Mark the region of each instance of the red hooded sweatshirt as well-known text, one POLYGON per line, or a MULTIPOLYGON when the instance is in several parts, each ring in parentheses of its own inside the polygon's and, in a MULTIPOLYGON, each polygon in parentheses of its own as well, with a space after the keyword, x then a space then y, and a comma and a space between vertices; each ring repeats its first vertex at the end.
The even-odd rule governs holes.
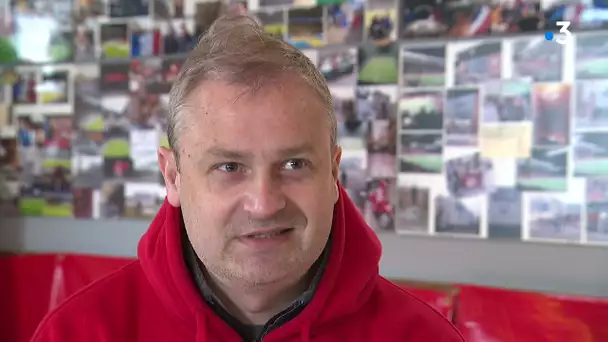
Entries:
MULTIPOLYGON (((33 338, 33 342, 81 342, 101 341, 114 342, 155 341, 178 342, 242 342, 242 338, 206 304, 187 269, 183 256, 181 234, 182 225, 181 210, 165 202, 138 246, 139 260, 94 283, 72 296, 60 305, 43 320, 33 338)), ((463 342, 464 340, 450 322, 420 300, 380 276, 378 265, 381 253, 381 245, 375 234, 367 225, 342 188, 340 198, 335 206, 330 252, 326 267, 312 299, 300 314, 263 337, 263 342, 334 342, 338 341, 361 342, 463 342)))

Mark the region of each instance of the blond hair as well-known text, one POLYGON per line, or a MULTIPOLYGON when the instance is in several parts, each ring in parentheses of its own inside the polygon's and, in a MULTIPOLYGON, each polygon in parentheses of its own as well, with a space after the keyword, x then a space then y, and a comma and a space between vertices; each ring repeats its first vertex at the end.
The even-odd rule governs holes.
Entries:
POLYGON ((337 124, 333 109, 331 94, 323 76, 312 62, 300 51, 283 40, 268 33, 252 18, 244 15, 233 15, 220 16, 201 37, 197 45, 185 61, 170 91, 167 135, 170 147, 173 149, 179 165, 179 143, 178 139, 183 123, 183 111, 187 109, 190 94, 201 84, 207 81, 222 81, 244 85, 254 92, 261 88, 269 80, 275 80, 284 73, 290 73, 297 76, 313 89, 325 106, 329 123, 332 147, 337 144, 337 124))

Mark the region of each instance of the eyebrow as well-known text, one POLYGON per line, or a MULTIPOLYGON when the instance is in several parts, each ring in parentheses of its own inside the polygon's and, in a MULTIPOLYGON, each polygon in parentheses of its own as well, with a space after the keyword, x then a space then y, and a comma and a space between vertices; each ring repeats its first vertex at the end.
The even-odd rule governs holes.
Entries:
MULTIPOLYGON (((254 152, 249 149, 243 150, 234 150, 215 146, 210 148, 205 151, 204 155, 234 160, 251 160, 254 156, 254 152)), ((312 144, 308 143, 304 143, 299 145, 278 149, 271 154, 280 158, 286 158, 293 157, 314 152, 314 148, 312 144)))

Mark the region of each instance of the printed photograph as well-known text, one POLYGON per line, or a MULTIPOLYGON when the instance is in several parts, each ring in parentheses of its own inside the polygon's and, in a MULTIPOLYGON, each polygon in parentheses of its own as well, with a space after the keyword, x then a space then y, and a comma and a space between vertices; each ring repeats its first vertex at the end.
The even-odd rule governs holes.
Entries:
POLYGON ((483 118, 482 122, 485 124, 519 122, 532 120, 533 109, 532 104, 532 84, 526 81, 508 80, 503 80, 499 81, 490 81, 483 85, 483 92, 484 96, 483 107, 483 118))
POLYGON ((370 154, 375 153, 389 153, 393 155, 396 153, 396 138, 397 132, 396 125, 396 121, 393 116, 389 118, 373 120, 369 122, 369 127, 366 138, 367 149, 370 154))
MULTIPOLYGON (((0 98, 0 100, 4 104, 0 104, 0 134, 3 138, 7 138, 4 132, 6 129, 10 129, 14 128, 14 125, 12 124, 11 109, 10 105, 6 104, 5 105, 4 99, 0 98)), ((0 93, 2 93, 1 90, 0 93)))
POLYGON ((74 7, 74 1, 68 0, 29 0, 25 1, 15 0, 11 0, 10 3, 12 11, 12 15, 36 16, 50 18, 57 21, 58 27, 68 27, 71 23, 71 14, 74 7))
POLYGON ((71 89, 69 73, 67 70, 56 70, 48 69, 50 71, 42 70, 41 80, 36 89, 38 93, 39 103, 44 104, 57 104, 70 102, 70 95, 71 89))
POLYGON ((444 11, 442 1, 436 0, 400 0, 398 17, 399 23, 399 35, 401 39, 408 38, 425 38, 442 36, 446 32, 447 28, 444 18, 444 11))
POLYGON ((90 150, 96 152, 101 152, 103 145, 94 142, 85 138, 83 133, 78 132, 76 138, 79 143, 80 150, 78 154, 74 154, 71 161, 72 165, 73 184, 75 188, 83 188, 98 189, 104 180, 103 165, 103 158, 101 153, 90 153, 88 154, 82 153, 84 149, 84 144, 80 143, 85 141, 90 143, 90 150))
POLYGON ((288 10, 288 40, 290 44, 299 49, 317 48, 325 45, 323 26, 323 6, 317 6, 310 8, 299 8, 288 10))
POLYGON ((108 135, 115 131, 120 131, 119 135, 128 135, 131 123, 129 113, 131 98, 127 95, 118 94, 114 95, 105 95, 101 97, 100 107, 102 116, 104 139, 108 137, 108 135))
POLYGON ((362 120, 366 121, 390 119, 396 117, 396 87, 390 86, 369 86, 367 87, 358 87, 356 91, 356 108, 358 117, 362 120))
POLYGON ((522 194, 518 189, 509 187, 497 187, 488 195, 488 238, 495 238, 521 240, 522 236, 522 230, 523 222, 522 211, 523 205, 522 198, 522 194))
POLYGON ((153 219, 164 202, 166 192, 165 188, 159 184, 149 183, 125 183, 124 188, 124 201, 125 199, 124 217, 136 219, 153 219))
POLYGON ((97 191, 91 188, 87 188, 73 187, 73 218, 92 219, 99 218, 95 215, 96 209, 95 196, 97 191))
POLYGON ((332 95, 334 110, 338 124, 338 136, 339 142, 343 149, 365 149, 365 139, 368 129, 368 121, 364 118, 359 116, 359 112, 355 110, 355 92, 353 88, 347 87, 335 87, 330 89, 332 95))
MULTIPOLYGON (((0 92, 0 124, 7 125, 8 123, 5 124, 5 116, 6 118, 9 111, 9 95, 6 90, 6 85, 5 83, 0 92)), ((4 72, 0 72, 0 82, 6 80, 10 77, 12 77, 8 75, 14 74, 10 71, 4 69, 4 72)))
POLYGON ((437 91, 407 91, 403 93, 399 102, 398 107, 400 118, 400 127, 401 131, 443 130, 443 118, 445 93, 440 90, 437 91))
POLYGON ((184 59, 180 58, 168 58, 166 57, 162 59, 161 69, 164 85, 161 90, 165 90, 163 93, 167 94, 176 79, 178 74, 182 67, 184 59))
POLYGON ((19 204, 20 190, 19 173, 18 169, 19 165, 17 140, 13 138, 3 138, 0 139, 0 217, 15 217, 19 215, 19 204))
POLYGON ((439 234, 450 234, 472 236, 479 236, 481 233, 481 216, 484 208, 484 196, 460 198, 439 194, 434 199, 435 203, 434 224, 435 232, 439 234))
POLYGON ((396 156, 395 152, 390 152, 386 151, 391 148, 394 151, 395 147, 390 145, 386 150, 383 151, 368 152, 367 160, 368 164, 367 166, 369 179, 376 179, 395 178, 397 177, 396 156))
POLYGON ((446 48, 444 44, 440 46, 413 48, 404 48, 401 55, 402 63, 402 71, 403 75, 402 82, 405 87, 441 87, 445 86, 446 54, 446 48))
POLYGON ((212 0, 210 1, 199 1, 195 2, 185 1, 186 8, 189 7, 193 7, 194 15, 187 15, 189 11, 185 12, 185 17, 195 17, 195 41, 198 41, 198 37, 205 33, 222 13, 225 8, 225 3, 219 0, 212 0))
POLYGON ((397 176, 396 163, 396 143, 397 131, 395 117, 385 119, 378 119, 370 121, 368 126, 368 130, 366 138, 366 144, 368 155, 368 164, 369 176, 374 179, 387 178, 394 178, 397 176))
POLYGON ((397 190, 398 196, 396 215, 396 229, 397 233, 421 233, 428 234, 430 226, 429 218, 430 212, 430 192, 428 188, 420 187, 413 187, 399 186, 397 190))
POLYGON ((131 158, 131 149, 129 137, 129 132, 125 132, 120 130, 113 130, 105 133, 105 143, 103 147, 103 166, 104 176, 106 180, 118 181, 125 182, 127 177, 132 173, 133 167, 133 162, 131 158))
POLYGON ((535 32, 541 30, 545 27, 546 17, 542 7, 543 2, 536 0, 522 2, 514 1, 507 1, 493 7, 493 13, 491 32, 493 34, 502 34, 530 32, 535 32))
POLYGON ((359 45, 358 56, 358 85, 374 85, 397 84, 398 80, 399 48, 398 44, 392 43, 383 44, 373 43, 359 45))
POLYGON ((100 66, 100 89, 102 93, 107 95, 122 94, 129 92, 129 86, 130 62, 120 62, 118 63, 102 63, 100 66))
POLYGON ((513 57, 512 55, 513 65, 512 71, 514 78, 530 78, 535 82, 558 82, 562 81, 563 75, 564 51, 563 45, 557 44, 553 41, 548 41, 543 37, 535 37, 531 38, 519 39, 513 41, 512 47, 513 57))
POLYGON ((113 24, 110 23, 106 24, 101 24, 100 32, 101 46, 101 58, 106 59, 129 59, 131 52, 128 31, 128 25, 125 23, 119 23, 113 24))
POLYGON ((13 104, 17 105, 28 104, 26 105, 36 104, 38 100, 37 91, 38 84, 37 80, 37 76, 35 72, 18 72, 12 86, 12 100, 13 104))
POLYGON ((608 178, 601 177, 603 178, 587 178, 586 197, 586 205, 587 242, 596 243, 608 243, 608 178))
POLYGON ((540 146, 564 146, 569 144, 570 130, 570 124, 571 88, 569 84, 556 84, 536 84, 533 89, 534 103, 535 104, 534 117, 534 144, 540 146))
POLYGON ((150 18, 134 18, 129 21, 130 54, 132 58, 159 56, 161 52, 161 46, 162 36, 160 30, 150 18))
POLYGON ((102 150, 104 139, 104 118, 101 106, 101 94, 99 86, 99 67, 95 65, 84 65, 78 68, 79 72, 75 77, 75 89, 79 90, 75 92, 74 111, 74 136, 72 142, 72 164, 73 184, 74 188, 99 188, 103 179, 102 163, 103 165, 102 150))
MULTIPOLYGON (((455 1, 446 3, 444 13, 445 20, 448 27, 447 36, 452 37, 463 37, 482 36, 489 35, 493 27, 492 26, 500 23, 499 17, 495 19, 493 17, 492 5, 488 3, 473 3, 455 1)), ((499 15, 500 11, 497 11, 499 15)))
POLYGON ((357 51, 355 48, 346 48, 338 50, 331 50, 319 51, 318 57, 317 66, 325 78, 329 86, 355 86, 357 81, 356 67, 357 51))
POLYGON ((261 8, 268 7, 290 7, 294 4, 294 0, 258 0, 258 3, 261 8))
POLYGON ((184 17, 184 5, 185 0, 154 0, 151 9, 153 12, 153 17, 156 18, 168 19, 169 18, 180 18, 184 17))
POLYGON ((105 181, 100 191, 100 203, 99 207, 100 214, 100 218, 105 219, 118 219, 124 216, 125 210, 125 188, 124 183, 113 181, 105 181))
POLYGON ((326 40, 328 44, 355 44, 359 43, 363 40, 364 18, 364 1, 358 0, 350 0, 343 3, 337 4, 332 4, 327 6, 326 25, 326 40))
POLYGON ((370 41, 381 42, 387 42, 397 40, 397 4, 395 0, 376 0, 368 2, 364 17, 365 21, 366 38, 370 41))
POLYGON ((553 240, 567 242, 580 242, 582 230, 582 214, 585 191, 585 185, 580 183, 585 181, 578 179, 579 183, 572 186, 564 193, 538 194, 527 194, 528 198, 527 204, 528 216, 528 232, 530 240, 553 240))
POLYGON ((110 17, 126 18, 128 17, 147 16, 149 13, 149 4, 153 2, 149 0, 106 0, 110 17))
POLYGON ((72 11, 72 1, 68 0, 47 1, 35 0, 12 2, 12 11, 7 11, 6 15, 10 17, 10 25, 3 28, 2 36, 12 36, 11 43, 3 46, 12 50, 14 58, 23 63, 57 63, 71 61, 73 56, 72 11), (46 34, 43 39, 34 32, 44 31, 46 34), (36 49, 32 49, 32 41, 36 45, 36 49))
POLYGON ((381 232, 389 231, 394 233, 395 225, 395 205, 397 201, 396 181, 394 179, 376 179, 367 182, 363 216, 372 229, 381 232))
POLYGON ((130 61, 129 80, 129 91, 134 93, 143 94, 159 94, 168 93, 170 89, 169 90, 163 77, 162 68, 162 61, 159 59, 151 59, 139 60, 130 61))
POLYGON ((574 156, 573 160, 574 164, 574 172, 575 176, 586 177, 601 176, 608 175, 608 132, 582 132, 574 134, 572 146, 574 156))
POLYGON ((469 89, 465 88, 461 89, 456 89, 452 88, 447 90, 446 97, 446 103, 444 110, 445 143, 450 146, 470 147, 477 146, 479 129, 480 94, 478 89, 473 88, 469 89))
POLYGON ((20 213, 25 216, 49 216, 72 217, 72 196, 71 153, 70 149, 72 129, 72 116, 64 116, 46 117, 39 115, 34 116, 22 116, 18 118, 18 144, 20 167, 22 171, 21 186, 20 213))
POLYGON ((544 24, 544 18, 543 14, 540 10, 540 1, 534 1, 516 2, 512 1, 497 3, 468 3, 455 1, 447 3, 446 7, 445 16, 449 28, 448 32, 448 36, 455 37, 467 37, 476 36, 511 34, 521 32, 535 32, 543 28, 544 24))
POLYGON ((548 2, 543 2, 543 11, 545 14, 545 29, 557 32, 560 28, 556 25, 558 21, 571 21, 570 30, 578 31, 585 30, 599 30, 608 27, 604 17, 596 14, 602 12, 605 8, 605 4, 601 2, 587 2, 582 6, 577 3, 565 3, 558 1, 550 1, 548 2))
POLYGON ((529 191, 565 191, 568 187, 568 147, 562 147, 552 148, 550 147, 533 147, 529 158, 517 160, 517 185, 520 190, 529 191))
POLYGON ((340 183, 345 189, 351 199, 360 211, 362 214, 364 211, 364 206, 366 201, 367 185, 367 155, 365 150, 350 150, 344 149, 342 155, 342 159, 340 165, 340 176, 339 174, 340 183))
POLYGON ((163 55, 167 55, 184 54, 190 51, 196 45, 195 24, 194 19, 175 19, 173 20, 162 21, 158 23, 158 31, 160 35, 161 49, 163 55))
POLYGON ((93 61, 97 59, 96 52, 96 37, 95 26, 89 22, 83 24, 77 25, 74 40, 74 58, 76 62, 93 61))
POLYGON ((487 159, 481 157, 480 153, 474 152, 447 159, 444 168, 445 172, 446 184, 448 192, 451 196, 462 198, 480 195, 488 192, 494 188, 494 167, 491 160, 487 159))
POLYGON ((453 57, 454 71, 454 83, 457 85, 466 85, 477 84, 501 77, 501 50, 502 52, 501 42, 462 42, 458 43, 452 43, 448 44, 448 54, 453 57))
POLYGON ((576 85, 577 89, 576 98, 576 109, 574 112, 574 125, 576 130, 599 130, 608 129, 608 80, 595 80, 591 81, 578 81, 576 85))
POLYGON ((96 19, 105 16, 107 13, 107 6, 105 0, 79 0, 75 2, 76 16, 77 22, 83 22, 89 19, 96 19))
POLYGON ((129 121, 131 129, 141 129, 145 130, 154 129, 160 131, 165 128, 167 112, 167 108, 158 95, 142 93, 132 93, 124 113, 129 121))
POLYGON ((443 169, 443 136, 440 131, 435 133, 400 134, 399 138, 400 142, 399 159, 399 172, 404 173, 441 173, 443 169))
POLYGON ((287 33, 287 28, 286 19, 287 15, 285 9, 277 9, 275 10, 267 9, 255 13, 255 15, 260 22, 266 32, 270 33, 277 37, 281 38, 285 38, 287 33))
POLYGON ((503 160, 507 159, 528 158, 532 147, 532 136, 533 128, 531 122, 522 122, 518 123, 488 124, 480 126, 479 143, 478 147, 483 157, 494 158, 503 160))
POLYGON ((576 49, 575 77, 577 80, 594 79, 599 79, 608 78, 608 47, 605 43, 608 37, 608 33, 590 33, 588 34, 579 34, 576 38, 576 49))
POLYGON ((129 147, 131 168, 125 176, 130 182, 151 183, 158 183, 160 173, 157 162, 157 150, 160 139, 159 131, 152 129, 132 129, 129 133, 129 147))

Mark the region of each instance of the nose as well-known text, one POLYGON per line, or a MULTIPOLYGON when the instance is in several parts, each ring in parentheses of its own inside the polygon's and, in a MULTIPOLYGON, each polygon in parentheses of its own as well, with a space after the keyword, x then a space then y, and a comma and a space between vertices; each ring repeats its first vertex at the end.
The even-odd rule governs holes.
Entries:
POLYGON ((250 215, 251 219, 264 219, 272 217, 286 206, 286 200, 284 195, 281 190, 280 181, 269 174, 270 175, 258 175, 254 177, 247 191, 244 202, 244 208, 250 215))

